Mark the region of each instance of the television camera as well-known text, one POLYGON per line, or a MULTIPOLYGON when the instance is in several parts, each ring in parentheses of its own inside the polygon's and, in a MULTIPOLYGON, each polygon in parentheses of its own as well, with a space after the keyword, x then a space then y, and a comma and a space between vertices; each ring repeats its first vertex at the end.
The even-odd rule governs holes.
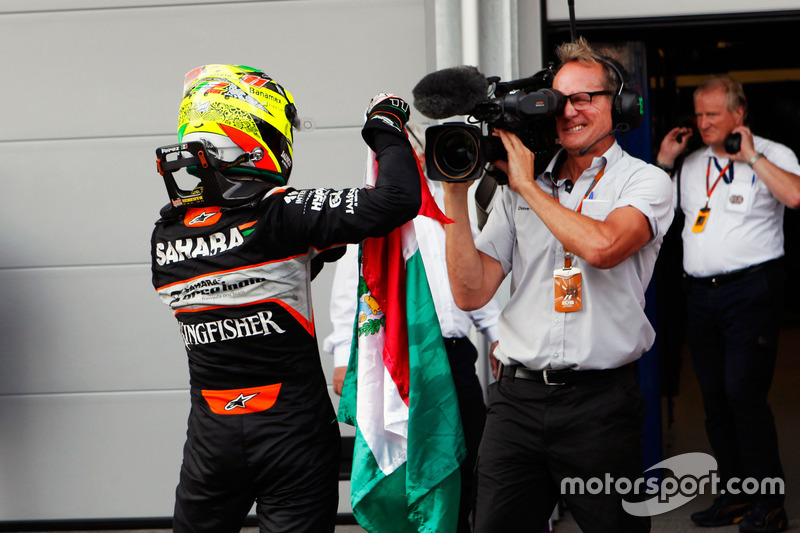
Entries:
POLYGON ((413 90, 414 106, 427 118, 443 119, 458 115, 468 115, 467 123, 453 121, 426 128, 426 169, 430 179, 442 181, 466 181, 481 178, 485 171, 501 185, 509 182, 505 173, 493 167, 490 162, 506 159, 507 155, 501 140, 491 133, 496 129, 502 129, 516 134, 527 148, 535 154, 535 171, 542 172, 556 150, 558 142, 555 130, 555 116, 563 111, 566 99, 563 94, 551 88, 554 75, 552 65, 527 78, 504 82, 498 77, 485 77, 474 67, 460 66, 434 72, 424 77, 413 90))

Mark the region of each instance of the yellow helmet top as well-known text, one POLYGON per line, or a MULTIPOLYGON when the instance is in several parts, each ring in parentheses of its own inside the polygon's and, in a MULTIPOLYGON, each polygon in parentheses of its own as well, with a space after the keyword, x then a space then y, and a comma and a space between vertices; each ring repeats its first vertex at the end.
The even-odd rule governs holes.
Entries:
POLYGON ((263 72, 247 66, 212 64, 196 68, 185 75, 183 100, 179 110, 178 130, 179 142, 202 141, 210 152, 223 162, 221 172, 230 177, 257 177, 282 186, 287 183, 292 167, 293 126, 297 125, 297 114, 292 95, 263 72))

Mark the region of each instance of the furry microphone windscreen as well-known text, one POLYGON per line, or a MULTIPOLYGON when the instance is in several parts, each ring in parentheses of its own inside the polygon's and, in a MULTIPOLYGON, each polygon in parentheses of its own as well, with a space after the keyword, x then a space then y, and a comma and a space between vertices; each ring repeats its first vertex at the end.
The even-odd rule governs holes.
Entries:
POLYGON ((486 77, 474 66, 457 66, 436 71, 427 75, 421 79, 412 91, 414 99, 413 105, 425 117, 433 119, 442 119, 459 115, 468 115, 478 103, 487 100, 488 82, 486 77))

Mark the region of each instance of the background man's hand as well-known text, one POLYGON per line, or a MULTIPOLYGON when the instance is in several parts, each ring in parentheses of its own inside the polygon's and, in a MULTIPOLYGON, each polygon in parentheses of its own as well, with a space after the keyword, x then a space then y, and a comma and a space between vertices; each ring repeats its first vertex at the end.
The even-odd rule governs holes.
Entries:
POLYGON ((674 166, 675 161, 680 154, 687 148, 689 139, 693 133, 692 129, 688 127, 676 127, 669 131, 662 141, 659 152, 657 156, 656 162, 661 166, 670 168, 674 166))
POLYGON ((499 361, 495 358, 494 354, 495 350, 499 343, 496 341, 492 343, 489 352, 489 356, 493 375, 496 380, 498 377, 499 361))
POLYGON ((340 367, 335 367, 333 375, 333 390, 337 395, 341 396, 347 368, 345 365, 340 367))

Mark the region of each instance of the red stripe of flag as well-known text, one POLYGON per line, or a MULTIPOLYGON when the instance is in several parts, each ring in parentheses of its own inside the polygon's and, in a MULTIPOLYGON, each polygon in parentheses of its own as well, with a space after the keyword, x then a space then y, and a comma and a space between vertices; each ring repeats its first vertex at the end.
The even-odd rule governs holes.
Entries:
POLYGON ((406 293, 405 262, 403 256, 402 228, 398 228, 383 238, 370 238, 364 241, 362 249, 363 275, 367 285, 386 317, 385 340, 383 351, 384 364, 397 387, 403 401, 407 406, 409 392, 408 339, 405 309, 406 305, 406 293))

